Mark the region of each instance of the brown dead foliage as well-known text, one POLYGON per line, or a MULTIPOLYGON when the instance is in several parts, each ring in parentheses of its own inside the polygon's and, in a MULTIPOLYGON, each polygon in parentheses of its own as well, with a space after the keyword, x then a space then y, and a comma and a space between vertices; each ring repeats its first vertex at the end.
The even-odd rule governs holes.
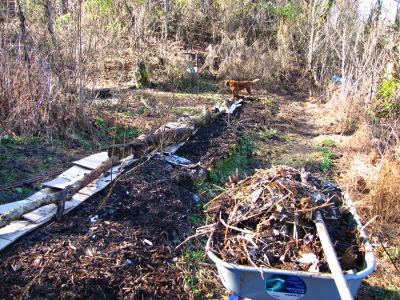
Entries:
POLYGON ((327 261, 323 255, 323 250, 316 231, 312 215, 318 210, 323 214, 330 236, 338 256, 341 260, 342 268, 348 271, 361 268, 362 260, 362 250, 358 241, 357 235, 350 223, 350 214, 344 206, 344 201, 340 189, 334 185, 289 167, 282 166, 264 170, 258 170, 255 175, 244 180, 225 192, 216 200, 211 202, 208 211, 215 215, 214 224, 198 229, 199 232, 210 232, 209 248, 218 253, 222 260, 235 264, 270 268, 272 267, 291 270, 300 270, 314 272, 329 272, 327 261), (316 257, 312 262, 304 262, 304 258, 314 253, 316 257))

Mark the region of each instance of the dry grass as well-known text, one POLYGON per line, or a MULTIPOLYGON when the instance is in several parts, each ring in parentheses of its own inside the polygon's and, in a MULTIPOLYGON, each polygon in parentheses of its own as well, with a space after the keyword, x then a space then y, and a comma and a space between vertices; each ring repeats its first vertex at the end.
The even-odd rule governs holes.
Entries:
POLYGON ((400 274, 399 269, 400 220, 399 215, 400 206, 399 197, 400 175, 399 140, 394 127, 374 124, 363 122, 353 136, 348 140, 346 145, 347 151, 341 160, 343 162, 339 169, 344 170, 340 179, 340 183, 348 188, 357 206, 357 210, 361 217, 372 242, 377 260, 377 267, 374 273, 364 280, 364 286, 357 299, 399 299, 400 274))
POLYGON ((400 181, 400 160, 399 155, 400 145, 400 141, 394 128, 389 126, 383 126, 378 129, 374 124, 363 123, 347 144, 348 152, 346 155, 349 163, 346 167, 348 169, 347 174, 343 179, 349 184, 349 188, 355 192, 360 194, 356 196, 362 199, 369 207, 369 217, 378 216, 377 223, 381 224, 394 222, 395 223, 400 221, 398 214, 400 206, 398 199, 400 195, 398 188, 400 181))

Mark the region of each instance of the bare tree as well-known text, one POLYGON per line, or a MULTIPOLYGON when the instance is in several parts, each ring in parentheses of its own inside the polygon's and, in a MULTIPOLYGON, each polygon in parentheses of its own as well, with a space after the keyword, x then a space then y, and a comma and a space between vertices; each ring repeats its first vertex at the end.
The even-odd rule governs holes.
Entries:
POLYGON ((169 19, 168 21, 169 15, 169 0, 164 0, 164 11, 165 15, 164 32, 164 37, 165 47, 167 47, 168 35, 169 28, 168 27, 169 23, 168 25, 169 19))

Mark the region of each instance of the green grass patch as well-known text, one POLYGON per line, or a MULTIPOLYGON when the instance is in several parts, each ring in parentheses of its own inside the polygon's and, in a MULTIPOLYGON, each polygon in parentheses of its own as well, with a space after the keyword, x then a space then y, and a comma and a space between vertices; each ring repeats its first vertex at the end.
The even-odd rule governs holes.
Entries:
POLYGON ((115 137, 116 142, 124 142, 131 139, 135 138, 138 136, 138 132, 137 128, 134 128, 127 125, 109 126, 104 119, 98 119, 95 123, 96 128, 98 129, 102 137, 115 137))
POLYGON ((232 146, 228 151, 228 157, 218 165, 218 167, 210 172, 210 180, 212 183, 219 184, 225 183, 229 180, 229 176, 231 175, 238 169, 239 174, 247 172, 250 170, 248 167, 254 154, 256 150, 256 144, 251 140, 249 136, 244 136, 239 143, 232 146))
POLYGON ((261 99, 261 103, 263 104, 265 108, 265 112, 269 115, 271 116, 275 115, 278 111, 277 108, 278 110, 277 106, 274 105, 274 99, 278 97, 266 97, 268 98, 261 99))
POLYGON ((400 80, 397 78, 392 78, 394 79, 383 81, 376 97, 373 101, 374 108, 374 112, 377 117, 390 118, 394 118, 400 116, 400 99, 398 91, 400 88, 400 80))
POLYGON ((289 136, 284 136, 286 137, 282 137, 287 141, 293 142, 297 141, 297 139, 293 137, 289 136))
POLYGON ((173 108, 170 112, 180 117, 186 115, 197 115, 201 113, 197 110, 193 108, 189 107, 180 107, 176 108, 173 108))
POLYGON ((322 140, 321 145, 323 147, 327 147, 334 146, 335 142, 331 139, 327 139, 323 141, 322 140))
POLYGON ((20 144, 20 141, 7 136, 4 136, 0 138, 0 146, 3 145, 11 146, 15 146, 20 144))
POLYGON ((5 162, 8 158, 9 157, 5 154, 0 154, 0 165, 4 160, 5 162))

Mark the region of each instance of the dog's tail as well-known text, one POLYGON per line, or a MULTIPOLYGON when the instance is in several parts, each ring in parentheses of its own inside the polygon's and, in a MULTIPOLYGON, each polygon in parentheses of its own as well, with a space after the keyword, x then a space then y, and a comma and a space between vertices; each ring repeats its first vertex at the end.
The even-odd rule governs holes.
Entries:
POLYGON ((254 83, 260 81, 260 79, 256 79, 252 81, 254 83))

